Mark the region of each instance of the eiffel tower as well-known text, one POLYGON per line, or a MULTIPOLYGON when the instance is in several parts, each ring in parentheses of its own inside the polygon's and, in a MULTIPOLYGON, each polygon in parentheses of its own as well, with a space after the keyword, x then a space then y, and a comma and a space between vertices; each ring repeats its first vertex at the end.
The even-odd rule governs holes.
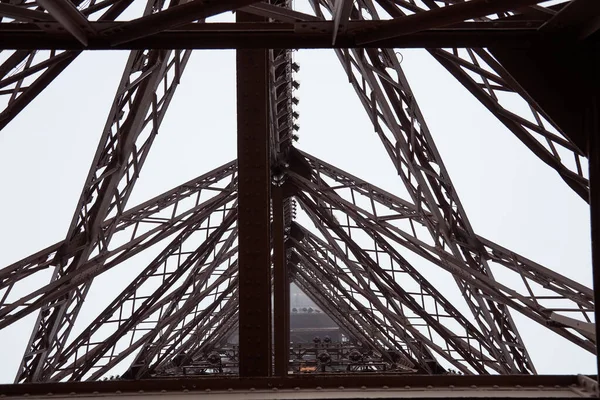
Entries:
MULTIPOLYGON (((591 207, 593 245, 598 241, 600 198, 594 179, 600 179, 598 124, 600 2, 589 0, 551 1, 529 0, 309 0, 310 11, 296 7, 288 0, 36 0, 3 0, 0 4, 0 129, 4 128, 85 50, 131 50, 66 238, 0 270, 0 330, 34 316, 34 327, 14 379, 16 384, 64 382, 130 381, 209 377, 212 381, 239 378, 315 379, 319 382, 405 382, 397 379, 427 375, 443 379, 483 379, 490 375, 524 376, 538 373, 513 316, 518 315, 592 354, 596 353, 595 294, 589 283, 579 283, 475 233, 404 72, 399 48, 424 48, 512 133, 591 207), (237 89, 237 158, 136 206, 128 202, 175 93, 193 50, 236 48, 237 89), (373 139, 380 141, 408 195, 389 192, 302 150, 298 142, 297 81, 299 70, 292 49, 331 48, 374 128, 373 139), (151 251, 152 259, 129 284, 113 298, 106 308, 83 325, 77 325, 91 285, 99 276, 151 251), (290 320, 303 317, 327 319, 328 333, 300 343, 290 338, 290 320), (441 285, 433 284, 421 265, 449 276, 447 284, 461 294, 462 303, 450 299, 441 285), (290 285, 308 297, 312 306, 297 309, 290 302, 290 285), (212 22, 211 17, 234 11, 235 22, 212 22), (517 97, 528 106, 515 113, 506 100, 517 97), (33 288, 27 283, 41 275, 52 277, 33 288), (514 285, 495 278, 492 271, 511 278, 514 285)), ((592 251, 595 266, 600 259, 595 246, 592 251)))

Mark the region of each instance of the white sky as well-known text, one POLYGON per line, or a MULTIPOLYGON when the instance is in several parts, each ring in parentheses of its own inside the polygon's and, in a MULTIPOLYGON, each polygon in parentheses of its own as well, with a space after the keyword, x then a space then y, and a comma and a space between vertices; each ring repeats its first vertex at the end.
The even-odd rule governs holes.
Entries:
MULTIPOLYGON (((479 234, 591 287, 591 272, 588 209, 586 203, 573 193, 553 170, 543 164, 424 51, 403 51, 403 66, 475 231, 479 234)), ((0 134, 0 182, 4 195, 0 197, 0 266, 5 266, 64 238, 100 136, 127 54, 107 52, 90 52, 82 56, 0 134)), ((130 201, 132 206, 235 158, 235 60, 233 51, 195 51, 130 201)), ((392 192, 398 192, 402 184, 332 51, 300 51, 294 55, 301 68, 299 78, 300 148, 326 161, 392 192)), ((594 373, 594 356, 570 344, 536 324, 523 323, 521 334, 540 373, 594 373)), ((31 317, 0 332, 0 382, 11 382, 29 336, 32 321, 31 317)), ((89 301, 107 304, 106 279, 98 279, 89 301)), ((513 312, 518 325, 524 319, 513 312)), ((84 315, 86 321, 94 316, 84 315)))

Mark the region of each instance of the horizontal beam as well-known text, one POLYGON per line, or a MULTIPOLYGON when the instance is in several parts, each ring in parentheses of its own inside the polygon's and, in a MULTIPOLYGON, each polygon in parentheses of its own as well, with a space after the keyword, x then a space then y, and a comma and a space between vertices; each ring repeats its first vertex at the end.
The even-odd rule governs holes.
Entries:
MULTIPOLYGON (((225 395, 228 400, 241 400, 251 398, 258 398, 266 400, 275 400, 285 398, 327 399, 361 399, 402 398, 409 399, 427 396, 426 398, 458 398, 462 399, 501 398, 569 398, 592 397, 592 392, 588 391, 586 386, 581 385, 574 387, 550 387, 546 388, 530 387, 444 387, 439 388, 429 387, 410 386, 400 388, 396 387, 376 388, 347 388, 343 387, 324 389, 320 388, 294 389, 259 389, 251 388, 234 390, 230 389, 218 391, 211 391, 209 398, 220 398, 225 395)), ((163 398, 171 400, 189 400, 189 394, 180 392, 163 394, 163 398)), ((153 400, 157 398, 157 393, 136 395, 137 400, 153 400)), ((54 400, 71 400, 85 397, 71 394, 72 395, 54 396, 54 400)), ((103 400, 123 400, 123 394, 108 394, 103 396, 103 400)), ((594 382, 587 386, 594 387, 594 382)))
POLYGON ((344 387, 345 389, 358 388, 406 387, 437 388, 454 386, 455 388, 479 386, 514 388, 519 384, 522 388, 543 386, 550 388, 578 385, 581 378, 575 375, 404 375, 387 374, 379 375, 349 374, 329 375, 312 374, 308 375, 283 378, 256 378, 222 377, 126 380, 23 384, 0 385, 0 396, 22 396, 26 394, 30 396, 48 396, 49 392, 56 396, 71 394, 113 394, 118 391, 122 393, 157 392, 164 391, 168 392, 197 391, 241 390, 254 388, 256 390, 269 389, 314 389, 319 386, 324 389, 344 387))
MULTIPOLYGON (((115 45, 105 38, 90 38, 87 46, 83 45, 70 35, 58 32, 43 31, 33 24, 0 24, 0 49, 69 49, 86 50, 151 49, 234 49, 257 48, 346 48, 369 47, 385 48, 462 47, 527 47, 556 37, 538 32, 535 25, 527 27, 522 23, 487 23, 469 22, 454 25, 448 28, 434 29, 361 45, 357 41, 357 33, 364 30, 376 30, 384 21, 357 21, 349 23, 349 29, 344 33, 338 34, 334 45, 331 40, 334 29, 333 21, 311 21, 292 23, 195 23, 124 43, 115 45)), ((124 28, 128 22, 91 23, 98 32, 109 25, 116 29, 122 23, 124 28)))

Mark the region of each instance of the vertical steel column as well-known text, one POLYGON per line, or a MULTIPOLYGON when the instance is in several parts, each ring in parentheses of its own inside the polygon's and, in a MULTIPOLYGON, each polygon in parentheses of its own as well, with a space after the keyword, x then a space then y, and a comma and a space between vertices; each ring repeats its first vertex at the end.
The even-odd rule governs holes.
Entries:
POLYGON ((275 376, 287 377, 289 356, 290 334, 289 316, 290 310, 290 297, 289 288, 290 284, 288 274, 284 238, 284 221, 283 190, 281 186, 272 186, 272 199, 273 221, 272 228, 273 246, 274 290, 274 340, 275 376))
MULTIPOLYGON (((269 148, 268 99, 268 51, 264 49, 236 50, 237 83, 237 113, 239 186, 238 220, 239 238, 239 317, 240 357, 239 370, 240 376, 269 376, 271 371, 271 295, 270 272, 270 175, 269 148)), ((262 18, 238 12, 236 22, 260 22, 262 18)))
MULTIPOLYGON (((591 249, 593 273, 593 282, 595 313, 596 341, 600 336, 600 310, 598 306, 600 302, 600 75, 598 71, 600 64, 600 57, 594 46, 590 46, 586 55, 588 82, 588 93, 582 88, 587 96, 587 106, 583 112, 585 134, 588 140, 590 195, 589 199, 591 228, 591 249)), ((598 377, 600 377, 600 354, 597 341, 596 344, 597 366, 598 377)))
MULTIPOLYGON (((585 115, 585 119, 586 133, 588 137, 589 147, 589 154, 590 208, 591 232, 591 246, 593 273, 593 284, 594 294, 596 339, 600 338, 600 310, 598 306, 600 303, 600 120, 600 100, 597 92, 599 86, 598 83, 599 78, 592 76, 596 80, 595 93, 591 93, 585 115)), ((596 341, 597 369, 598 377, 600 377, 600 353, 598 350, 598 344, 596 341)))

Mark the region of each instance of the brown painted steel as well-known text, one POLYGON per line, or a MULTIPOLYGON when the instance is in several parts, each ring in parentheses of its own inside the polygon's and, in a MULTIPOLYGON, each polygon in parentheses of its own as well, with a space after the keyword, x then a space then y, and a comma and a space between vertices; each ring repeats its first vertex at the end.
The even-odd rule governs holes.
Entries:
POLYGON ((142 390, 146 392, 166 390, 171 391, 218 390, 241 389, 304 388, 315 388, 319 386, 325 388, 337 388, 341 386, 351 388, 359 388, 363 386, 374 388, 380 388, 384 386, 397 387, 411 386, 416 387, 426 387, 430 385, 436 387, 447 387, 451 385, 458 387, 467 387, 472 385, 487 386, 497 385, 502 387, 531 386, 568 386, 577 384, 577 375, 487 375, 479 376, 443 375, 439 376, 419 375, 363 375, 359 374, 345 375, 317 375, 294 376, 286 378, 271 377, 255 378, 247 377, 234 378, 222 377, 163 379, 128 381, 107 381, 29 384, 13 385, 0 385, 0 395, 29 395, 66 394, 73 393, 80 394, 97 392, 101 393, 130 392, 135 393, 142 390))
MULTIPOLYGON (((296 24, 282 23, 271 23, 263 25, 240 25, 229 23, 192 24, 183 27, 158 33, 121 44, 114 44, 101 37, 89 39, 88 45, 84 46, 74 38, 61 33, 46 32, 30 25, 4 26, 0 25, 0 49, 23 49, 108 50, 131 49, 212 49, 276 48, 351 48, 364 47, 375 48, 483 47, 497 46, 520 47, 526 48, 546 40, 547 36, 539 33, 535 27, 525 27, 522 23, 508 24, 498 27, 488 23, 465 23, 452 28, 434 29, 361 45, 353 32, 338 33, 335 44, 332 44, 333 26, 331 22, 305 22, 296 24)), ((349 30, 375 29, 381 25, 381 21, 354 21, 348 23, 349 30)), ((127 27, 125 23, 110 23, 114 29, 127 27)), ((95 30, 100 30, 104 27, 98 23, 91 23, 95 30)))
POLYGON ((290 345, 290 301, 289 278, 284 237, 284 205, 283 190, 281 186, 273 186, 271 187, 272 201, 272 219, 273 273, 274 322, 273 326, 274 334, 274 376, 286 377, 288 373, 289 347, 290 345))
POLYGON ((292 10, 290 0, 273 0, 269 4, 248 0, 148 0, 144 16, 130 21, 114 21, 133 0, 91 2, 65 0, 33 2, 14 2, 0 6, 0 49, 10 49, 0 62, 0 97, 7 102, 0 114, 1 130, 84 50, 132 50, 67 235, 63 241, 0 270, 0 330, 40 312, 16 377, 20 385, 0 385, 0 395, 75 394, 144 391, 360 387, 497 385, 501 387, 578 384, 574 376, 523 376, 537 372, 510 313, 516 312, 592 353, 597 343, 589 331, 551 319, 553 312, 588 325, 600 316, 594 302, 600 299, 600 169, 598 48, 598 5, 590 0, 576 0, 545 7, 534 0, 481 0, 442 2, 312 0, 314 15, 292 10), (555 170, 591 207, 594 290, 478 235, 471 226, 396 53, 398 47, 424 47, 539 158, 555 170), (236 48, 238 159, 129 210, 126 205, 193 49, 236 48), (298 127, 294 48, 334 48, 346 73, 411 199, 407 201, 294 148, 298 127), (289 363, 290 279, 355 343, 390 369, 372 369, 373 374, 288 374, 302 359, 289 363), (74 325, 93 279, 152 246, 164 248, 111 303, 75 335, 74 325), (452 276, 465 299, 462 312, 403 257, 406 249, 452 276), (192 379, 180 378, 217 353, 228 359, 227 376, 192 379), (33 382, 96 380, 116 370, 125 371, 117 381, 29 385, 33 382), (240 8, 235 23, 204 23, 205 17, 240 8), (523 99, 532 112, 513 111, 503 102, 507 94, 523 99), (20 294, 25 283, 54 270, 52 280, 20 294), (515 276, 524 283, 517 288, 495 279, 492 270, 515 276), (296 222, 296 202, 313 227, 296 222), (239 329, 239 348, 229 341, 239 329), (382 21, 381 8, 393 19, 382 21), (588 180, 584 165, 590 155, 588 180), (468 375, 458 377, 448 366, 468 375))
POLYGON ((429 11, 414 14, 387 22, 385 25, 375 31, 358 35, 357 44, 365 44, 371 42, 375 42, 429 29, 442 27, 467 20, 492 14, 509 11, 509 10, 534 4, 541 2, 541 0, 471 0, 471 1, 459 3, 445 7, 433 8, 429 11))
MULTIPOLYGON (((271 372, 271 311, 270 202, 270 189, 271 183, 269 153, 268 86, 268 51, 264 49, 255 50, 238 50, 236 54, 237 84, 238 169, 239 173, 238 199, 239 261, 239 284, 240 376, 269 376, 271 372)), ((252 22, 262 18, 243 13, 237 13, 237 22, 252 22)))

